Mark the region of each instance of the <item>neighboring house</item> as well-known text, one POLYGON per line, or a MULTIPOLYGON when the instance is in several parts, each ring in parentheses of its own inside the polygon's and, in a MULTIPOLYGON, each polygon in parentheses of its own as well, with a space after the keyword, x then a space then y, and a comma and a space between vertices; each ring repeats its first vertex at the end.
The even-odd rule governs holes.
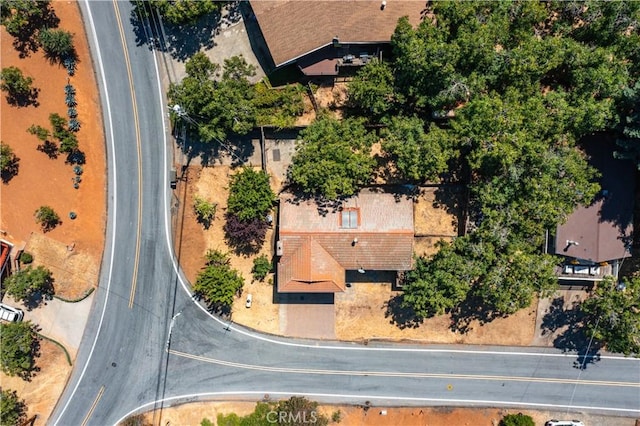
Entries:
POLYGON ((568 218, 565 224, 558 226, 554 243, 553 252, 564 257, 564 262, 558 273, 560 280, 600 281, 606 275, 618 276, 620 264, 623 259, 631 256, 635 176, 635 168, 632 161, 614 159, 615 143, 605 136, 591 136, 583 145, 586 153, 589 157, 589 163, 601 173, 600 181, 601 191, 590 206, 579 206, 568 218))
POLYGON ((279 258, 277 268, 277 292, 290 293, 332 293, 344 291, 346 286, 346 271, 357 271, 363 274, 368 270, 381 271, 405 271, 411 269, 414 236, 413 201, 406 196, 368 189, 342 202, 338 208, 324 209, 311 200, 298 202, 290 195, 281 197, 279 215, 279 238, 277 242, 276 253, 279 258))
POLYGON ((384 51, 388 52, 391 38, 399 18, 407 15, 412 26, 418 26, 426 6, 426 1, 403 1, 389 0, 384 6, 380 0, 303 1, 295 0, 252 0, 250 4, 275 68, 279 68, 296 63, 306 76, 337 75, 344 70, 354 69, 365 64, 372 57, 378 56, 384 51))

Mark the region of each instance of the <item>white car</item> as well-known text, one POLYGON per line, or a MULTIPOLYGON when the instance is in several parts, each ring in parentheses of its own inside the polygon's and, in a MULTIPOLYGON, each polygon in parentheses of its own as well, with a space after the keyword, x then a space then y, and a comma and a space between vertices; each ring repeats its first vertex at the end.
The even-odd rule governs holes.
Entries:
POLYGON ((550 420, 545 423, 545 426, 584 426, 584 424, 579 420, 550 420))
POLYGON ((24 315, 22 311, 19 309, 11 307, 11 306, 0 303, 0 319, 4 321, 11 322, 18 322, 22 321, 24 315))
POLYGON ((252 294, 248 294, 247 297, 246 302, 245 304, 246 308, 250 308, 252 304, 252 294))

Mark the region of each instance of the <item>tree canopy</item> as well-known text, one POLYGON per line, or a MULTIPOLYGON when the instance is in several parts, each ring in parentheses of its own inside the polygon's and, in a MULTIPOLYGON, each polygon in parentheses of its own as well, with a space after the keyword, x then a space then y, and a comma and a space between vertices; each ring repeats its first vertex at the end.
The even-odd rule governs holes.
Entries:
POLYGON ((288 173, 288 179, 306 194, 312 196, 318 196, 331 200, 355 194, 361 186, 367 183, 371 180, 375 165, 375 161, 370 154, 372 145, 377 137, 365 128, 362 120, 353 119, 339 120, 328 117, 322 117, 302 131, 288 173))
POLYGON ((9 104, 23 106, 35 101, 34 100, 37 95, 37 90, 32 87, 33 78, 26 76, 24 76, 21 70, 13 65, 2 69, 0 76, 1 81, 0 85, 0 89, 6 93, 7 100, 9 104))
POLYGON ((25 380, 29 380, 36 370, 35 360, 39 353, 39 338, 36 332, 36 326, 28 321, 23 322, 7 323, 0 323, 0 335, 2 335, 2 343, 0 346, 0 367, 3 372, 11 376, 18 376, 25 380))
POLYGON ((11 147, 3 142, 0 142, 0 173, 3 183, 9 182, 14 176, 18 174, 19 168, 19 163, 20 159, 16 155, 11 147))
POLYGON ((51 271, 40 265, 35 268, 27 267, 16 272, 8 277, 5 282, 6 290, 8 294, 12 296, 17 300, 22 300, 25 305, 27 305, 34 302, 34 296, 39 296, 43 298, 49 298, 54 295, 53 279, 51 271))
POLYGON ((213 0, 200 0, 196 1, 188 0, 147 0, 148 4, 152 7, 165 19, 172 24, 179 25, 192 23, 202 16, 208 13, 219 10, 227 3, 213 0))
POLYGON ((177 107, 171 111, 173 121, 183 120, 184 124, 204 142, 225 141, 230 133, 245 134, 251 130, 255 124, 255 107, 252 101, 254 94, 253 87, 247 78, 255 75, 255 68, 247 63, 241 56, 225 59, 223 68, 222 77, 218 76, 219 66, 212 63, 204 53, 198 52, 189 59, 186 64, 186 76, 179 84, 171 83, 168 93, 168 97, 171 103, 177 107))
POLYGON ((267 214, 272 208, 276 197, 270 186, 269 175, 262 170, 258 171, 251 167, 243 167, 240 171, 231 176, 230 180, 228 201, 227 205, 228 213, 235 215, 241 220, 264 219, 267 214))
POLYGON ((18 425, 25 421, 27 408, 24 401, 19 398, 15 390, 0 388, 0 425, 6 426, 18 425))
POLYGON ((211 308, 216 310, 225 312, 229 310, 233 303, 235 296, 239 293, 242 288, 244 281, 242 277, 238 271, 230 267, 228 256, 220 252, 212 252, 207 257, 213 259, 208 262, 209 263, 198 275, 194 286, 194 290, 197 295, 204 298, 211 308))
POLYGON ((609 351, 640 357, 640 276, 629 279, 624 279, 621 286, 618 286, 614 279, 611 277, 599 283, 592 294, 581 304, 581 311, 587 316, 584 320, 588 334, 607 347, 609 351))

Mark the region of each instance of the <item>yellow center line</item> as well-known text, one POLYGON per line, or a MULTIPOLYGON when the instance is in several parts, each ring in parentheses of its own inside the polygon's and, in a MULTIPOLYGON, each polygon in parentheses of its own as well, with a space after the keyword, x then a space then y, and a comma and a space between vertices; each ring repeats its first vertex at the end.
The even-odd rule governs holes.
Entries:
POLYGON ((450 379, 483 380, 492 381, 504 381, 569 384, 573 384, 601 386, 633 387, 640 388, 640 383, 630 382, 599 381, 571 379, 543 378, 507 376, 454 374, 434 373, 358 371, 306 369, 262 366, 229 362, 186 353, 174 350, 169 350, 170 354, 205 362, 231 367, 263 371, 297 374, 340 375, 362 376, 395 377, 450 379))
POLYGON ((138 207, 137 218, 136 245, 134 257, 134 265, 130 295, 128 307, 131 309, 133 307, 137 282, 137 277, 138 273, 141 236, 142 202, 142 187, 141 142, 139 121, 137 109, 137 102, 133 82, 130 60, 123 27, 119 12, 117 0, 113 0, 115 14, 122 43, 129 82, 133 113, 135 131, 136 135, 137 161, 138 165, 138 207))
POLYGON ((104 392, 105 388, 103 385, 100 389, 96 398, 91 406, 89 411, 81 424, 81 426, 85 426, 89 420, 98 403, 102 396, 104 392))

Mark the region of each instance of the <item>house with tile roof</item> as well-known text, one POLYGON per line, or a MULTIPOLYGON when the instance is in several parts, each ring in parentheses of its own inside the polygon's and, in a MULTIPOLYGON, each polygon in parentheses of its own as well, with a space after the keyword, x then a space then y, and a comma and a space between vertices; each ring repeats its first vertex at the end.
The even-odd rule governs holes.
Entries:
POLYGON ((413 26, 418 26, 426 6, 426 2, 396 0, 385 2, 378 0, 343 0, 321 1, 279 0, 251 0, 250 4, 256 21, 276 69, 295 63, 306 76, 337 75, 343 70, 353 69, 366 64, 371 57, 378 56, 389 49, 391 37, 400 18, 406 15, 413 26))
POLYGON ((279 231, 276 252, 278 257, 277 270, 277 290, 282 293, 333 293, 345 291, 346 285, 346 271, 408 271, 412 266, 414 230, 413 201, 407 197, 375 189, 365 189, 358 195, 343 201, 338 207, 325 209, 313 200, 296 201, 292 195, 285 195, 280 198, 279 221, 279 231))
POLYGON ((609 275, 617 277, 621 262, 631 255, 635 177, 635 167, 632 161, 614 159, 615 143, 611 138, 597 134, 585 139, 582 144, 592 166, 598 170, 601 176, 599 180, 601 191, 589 206, 580 206, 570 215, 565 223, 557 227, 553 241, 552 252, 565 258, 563 264, 557 273, 561 280, 584 281, 598 281, 609 275))

